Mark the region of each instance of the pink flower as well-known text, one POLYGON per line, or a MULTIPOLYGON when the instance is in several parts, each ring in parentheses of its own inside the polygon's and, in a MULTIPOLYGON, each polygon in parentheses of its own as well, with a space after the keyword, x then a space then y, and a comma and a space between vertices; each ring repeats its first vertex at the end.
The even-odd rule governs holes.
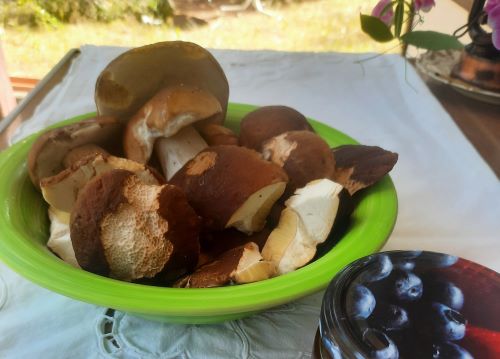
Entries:
POLYGON ((391 25, 393 21, 394 15, 393 9, 391 4, 391 0, 379 0, 379 1, 372 11, 372 16, 379 18, 382 21, 388 26, 392 26, 391 25))
POLYGON ((485 8, 484 8, 488 16, 488 24, 492 29, 492 38, 493 44, 496 49, 500 50, 500 0, 489 0, 486 4, 485 8))
POLYGON ((500 0, 488 0, 488 1, 485 6, 484 10, 488 13, 494 8, 498 6, 500 6, 500 0))
POLYGON ((414 10, 417 11, 421 10, 425 12, 427 12, 431 10, 431 8, 435 6, 435 1, 433 0, 415 0, 414 3, 414 10))

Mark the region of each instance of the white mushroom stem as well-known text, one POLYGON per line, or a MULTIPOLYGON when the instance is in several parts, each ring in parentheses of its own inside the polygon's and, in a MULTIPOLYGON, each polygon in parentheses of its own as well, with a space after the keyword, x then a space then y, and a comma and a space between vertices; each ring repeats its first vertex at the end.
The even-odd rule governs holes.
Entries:
POLYGON ((281 197, 285 190, 286 182, 277 182, 264 187, 251 195, 243 204, 231 217, 225 226, 226 228, 233 227, 249 235, 255 232, 262 230, 266 222, 266 218, 275 202, 281 197))
POLYGON ((181 130, 176 134, 168 138, 162 137, 155 142, 155 152, 161 165, 165 177, 168 181, 174 176, 177 171, 181 169, 184 165, 186 163, 197 155, 201 151, 208 146, 204 139, 201 136, 191 125, 181 130))
POLYGON ((259 260, 236 272, 234 276, 234 281, 239 284, 250 283, 268 279, 276 274, 276 269, 274 263, 267 261, 259 260))
POLYGON ((327 238, 332 228, 339 206, 339 194, 343 187, 327 178, 310 182, 304 187, 297 190, 294 195, 287 200, 286 207, 282 212, 278 226, 271 233, 262 251, 263 260, 272 261, 276 266, 278 274, 288 273, 307 264, 315 255, 317 245, 324 242, 327 238))
POLYGON ((276 271, 274 264, 268 261, 263 261, 258 247, 255 243, 251 242, 245 245, 243 252, 236 269, 233 274, 233 280, 237 283, 249 283, 267 279, 274 275, 276 271))
POLYGON ((63 260, 69 264, 77 268, 80 268, 76 259, 70 236, 69 220, 70 214, 66 212, 59 211, 52 207, 49 206, 48 213, 51 224, 50 225, 50 236, 47 245, 49 248, 63 260))

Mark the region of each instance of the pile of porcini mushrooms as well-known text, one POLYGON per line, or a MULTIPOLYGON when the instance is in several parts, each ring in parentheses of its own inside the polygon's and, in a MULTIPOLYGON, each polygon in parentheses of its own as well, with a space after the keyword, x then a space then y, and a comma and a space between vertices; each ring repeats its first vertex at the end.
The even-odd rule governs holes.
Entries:
POLYGON ((238 135, 224 126, 229 96, 229 86, 223 70, 209 52, 195 44, 183 42, 163 42, 130 50, 113 60, 101 73, 96 84, 95 99, 98 115, 94 118, 51 130, 40 136, 31 148, 28 163, 30 177, 49 205, 48 212, 51 224, 48 246, 55 254, 72 265, 94 273, 126 281, 180 287, 209 287, 258 281, 289 272, 305 265, 314 258, 318 246, 329 237, 337 215, 348 216, 348 211, 339 211, 339 202, 348 203, 354 193, 376 182, 392 169, 397 160, 397 154, 375 147, 356 145, 341 146, 333 149, 316 133, 302 114, 287 106, 266 106, 249 113, 242 119, 238 135))

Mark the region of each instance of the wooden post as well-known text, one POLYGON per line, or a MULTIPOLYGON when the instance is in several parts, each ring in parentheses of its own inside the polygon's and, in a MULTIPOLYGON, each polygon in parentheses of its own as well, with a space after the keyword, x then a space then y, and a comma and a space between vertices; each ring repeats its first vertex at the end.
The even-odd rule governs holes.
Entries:
POLYGON ((8 114, 17 104, 12 87, 8 74, 7 75, 6 62, 3 53, 1 41, 0 42, 0 118, 2 118, 8 114))

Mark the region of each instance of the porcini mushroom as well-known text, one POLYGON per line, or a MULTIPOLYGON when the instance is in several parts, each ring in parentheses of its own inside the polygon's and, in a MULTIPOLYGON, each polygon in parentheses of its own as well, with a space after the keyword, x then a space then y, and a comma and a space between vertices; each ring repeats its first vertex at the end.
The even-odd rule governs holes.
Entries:
POLYGON ((287 186, 286 194, 291 196, 297 188, 304 187, 307 183, 313 180, 325 178, 331 178, 334 171, 334 160, 329 146, 322 138, 313 132, 305 131, 290 131, 268 139, 262 146, 263 157, 268 160, 282 167, 289 177, 289 182, 287 186))
POLYGON ((98 77, 95 90, 95 101, 98 113, 102 115, 112 115, 126 121, 134 114, 161 89, 173 85, 183 84, 187 86, 193 86, 212 94, 217 98, 222 108, 222 119, 226 113, 229 94, 229 86, 225 75, 220 65, 209 51, 200 46, 193 43, 180 41, 166 41, 135 48, 125 52, 110 62, 98 77))
POLYGON ((63 162, 64 168, 71 168, 72 166, 88 157, 94 157, 99 154, 105 156, 109 156, 110 154, 100 146, 93 144, 87 144, 72 149, 64 156, 63 162))
POLYGON ((172 179, 170 183, 179 186, 186 194, 189 202, 204 221, 204 226, 211 230, 221 230, 225 228, 233 227, 245 233, 252 233, 260 230, 264 227, 266 218, 272 206, 283 193, 288 179, 286 173, 278 166, 261 158, 260 154, 253 150, 236 146, 223 145, 210 147, 202 151, 185 165, 172 179))
POLYGON ((149 100, 132 118, 127 124, 124 135, 124 148, 127 159, 128 158, 141 163, 147 163, 153 151, 153 146, 155 141, 160 138, 167 138, 176 134, 183 128, 192 124, 198 121, 205 120, 222 113, 222 108, 217 98, 210 93, 206 91, 196 87, 184 85, 173 85, 162 90, 149 100))
POLYGON ((277 136, 285 132, 292 131, 299 131, 301 130, 314 132, 304 115, 292 108, 285 106, 263 106, 249 113, 241 120, 239 138, 240 145, 260 151, 263 143, 270 138, 277 136))
POLYGON ((71 168, 66 169, 54 176, 44 178, 40 181, 40 185, 44 199, 53 207, 58 210, 64 212, 71 212, 76 201, 79 192, 84 186, 88 182, 94 177, 111 170, 116 169, 123 169, 128 170, 134 173, 146 184, 159 184, 160 178, 148 167, 142 164, 123 158, 107 155, 98 154, 93 156, 88 156, 80 161, 73 164, 71 168))
POLYGON ((262 251, 263 260, 274 262, 278 274, 288 273, 308 263, 315 255, 317 245, 324 242, 332 229, 339 205, 339 196, 342 186, 328 179, 319 179, 311 182, 296 191, 294 195, 285 202, 286 207, 282 212, 278 225, 270 234, 262 251))
POLYGON ((190 206, 181 190, 174 186, 145 184, 132 172, 124 170, 112 170, 94 178, 82 189, 71 214, 70 223, 71 239, 78 264, 87 271, 127 281, 154 277, 167 269, 179 275, 194 269, 199 256, 199 218, 190 206))
POLYGON ((97 117, 65 126, 53 129, 41 135, 31 147, 28 157, 28 173, 35 187, 39 188, 39 183, 41 179, 55 175, 65 169, 64 160, 66 156, 72 149, 89 144, 94 144, 99 146, 112 153, 115 148, 122 145, 116 142, 121 137, 122 126, 115 118, 109 117, 97 117))
POLYGON ((331 177, 332 179, 346 188, 351 196, 359 190, 367 187, 375 183, 392 170, 398 159, 398 154, 383 149, 377 146, 353 145, 343 145, 332 149, 335 167, 331 177))
POLYGON ((263 261, 257 245, 253 242, 249 242, 244 245, 234 248, 224 253, 215 260, 204 265, 199 268, 192 274, 186 276, 174 284, 175 287, 194 288, 202 288, 222 286, 231 282, 242 284, 254 282, 270 278, 275 272, 274 264, 268 261, 263 261))
POLYGON ((207 50, 193 43, 178 41, 158 43, 129 50, 112 61, 101 73, 96 83, 95 100, 99 114, 112 114, 125 122, 129 121, 124 142, 125 151, 128 158, 143 163, 149 160, 156 142, 155 151, 164 171, 165 178, 170 179, 184 163, 195 155, 197 150, 206 146, 201 136, 195 130, 175 135, 183 128, 196 121, 222 124, 227 110, 229 91, 228 82, 220 65, 207 50), (189 147, 187 143, 195 143, 196 147, 189 147))
POLYGON ((238 138, 232 130, 217 123, 206 122, 196 126, 197 129, 200 133, 203 138, 209 146, 224 145, 238 145, 238 138))

